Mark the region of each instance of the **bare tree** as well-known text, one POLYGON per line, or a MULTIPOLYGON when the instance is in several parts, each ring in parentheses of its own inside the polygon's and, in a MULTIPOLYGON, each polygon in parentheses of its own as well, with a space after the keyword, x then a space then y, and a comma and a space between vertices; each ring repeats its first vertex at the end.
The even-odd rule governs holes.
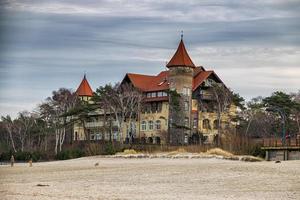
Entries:
POLYGON ((3 123, 5 128, 7 131, 9 135, 11 146, 12 144, 12 148, 14 152, 17 152, 16 145, 15 147, 14 135, 14 131, 15 127, 14 127, 15 125, 13 121, 10 116, 5 116, 7 117, 1 117, 1 120, 5 123, 3 123))
POLYGON ((39 130, 43 133, 44 137, 44 150, 47 151, 48 149, 48 142, 49 144, 48 138, 49 140, 49 135, 51 132, 51 130, 54 126, 53 122, 54 124, 55 113, 51 103, 51 102, 49 97, 47 100, 38 106, 38 110, 37 112, 39 116, 39 117, 44 123, 43 122, 42 126, 39 126, 39 130))
POLYGON ((130 125, 131 121, 132 123, 132 119, 136 119, 138 112, 139 106, 142 101, 142 95, 140 91, 135 88, 130 84, 125 83, 123 84, 115 84, 114 86, 108 85, 98 88, 96 92, 97 98, 100 101, 107 107, 108 107, 113 114, 118 125, 118 131, 120 134, 120 142, 122 142, 123 134, 123 129, 122 131, 123 124, 127 119, 130 125))
POLYGON ((16 123, 17 135, 21 144, 21 149, 22 153, 24 150, 24 148, 25 144, 27 138, 28 142, 29 146, 31 142, 30 133, 29 131, 32 127, 34 123, 34 118, 30 115, 32 114, 26 111, 22 111, 24 112, 20 112, 18 118, 16 119, 16 123))
POLYGON ((293 116, 295 119, 297 126, 298 130, 298 134, 300 134, 300 90, 296 93, 292 93, 291 96, 294 103, 294 105, 292 111, 293 116))
POLYGON ((219 147, 221 145, 222 129, 221 125, 222 121, 222 113, 229 113, 229 110, 232 103, 232 92, 221 83, 213 83, 211 89, 213 94, 216 101, 217 107, 217 111, 218 129, 218 140, 217 142, 219 147))
POLYGON ((70 117, 65 115, 65 114, 76 106, 78 102, 78 99, 76 94, 68 89, 64 88, 61 88, 57 91, 53 91, 52 93, 52 97, 47 98, 46 103, 42 104, 42 107, 40 107, 42 112, 43 117, 49 121, 53 127, 55 136, 55 148, 54 150, 57 155, 57 152, 62 150, 62 145, 64 144, 66 131, 66 125, 67 127, 69 120, 70 122, 70 117))
POLYGON ((261 111, 262 105, 262 99, 263 99, 260 95, 259 97, 253 98, 247 105, 247 109, 245 109, 243 113, 243 117, 245 118, 248 123, 247 122, 247 127, 245 131, 245 135, 248 136, 248 133, 251 125, 253 121, 256 117, 258 112, 261 111))
POLYGON ((14 152, 17 152, 19 149, 22 153, 24 151, 25 143, 29 141, 28 138, 30 128, 33 126, 33 118, 29 112, 24 111, 20 113, 16 119, 12 120, 10 116, 4 117, 2 117, 2 121, 4 122, 4 125, 9 135, 10 141, 14 152))

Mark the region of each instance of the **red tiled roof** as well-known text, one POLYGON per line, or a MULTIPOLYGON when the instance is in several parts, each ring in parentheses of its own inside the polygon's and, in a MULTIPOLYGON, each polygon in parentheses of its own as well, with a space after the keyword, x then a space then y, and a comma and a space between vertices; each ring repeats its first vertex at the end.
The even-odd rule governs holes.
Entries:
POLYGON ((139 74, 134 74, 128 73, 127 75, 130 80, 135 87, 142 90, 143 91, 158 91, 165 90, 169 89, 168 81, 167 80, 169 72, 167 71, 162 71, 161 73, 156 76, 151 76, 139 74))
POLYGON ((79 96, 92 96, 93 94, 93 92, 87 80, 85 74, 84 77, 77 90, 76 89, 76 94, 79 96))
POLYGON ((195 68, 195 66, 188 54, 183 41, 181 38, 181 40, 177 49, 177 50, 169 62, 166 66, 169 68, 169 67, 180 66, 185 66, 195 68))
POLYGON ((146 75, 138 74, 127 73, 126 75, 130 80, 134 87, 135 87, 143 91, 144 91, 148 88, 150 83, 155 77, 155 76, 146 75))
POLYGON ((168 80, 169 72, 167 71, 163 71, 161 72, 152 80, 147 88, 147 91, 156 91, 165 90, 169 89, 169 84, 168 80))
MULTIPOLYGON (((135 87, 143 91, 144 92, 159 91, 168 90, 169 88, 169 84, 168 80, 169 72, 167 71, 161 71, 157 76, 153 76, 138 74, 132 74, 130 73, 126 74, 130 81, 134 86, 135 87)), ((201 84, 206 79, 212 74, 215 72, 211 71, 202 71, 204 70, 200 68, 202 67, 195 67, 194 70, 193 87, 193 91, 197 89, 201 84)))
POLYGON ((195 76, 194 75, 193 84, 193 91, 197 89, 204 81, 205 80, 213 73, 215 72, 212 71, 202 71, 199 73, 195 76))
POLYGON ((193 75, 194 77, 198 75, 198 73, 200 73, 202 71, 206 71, 203 66, 199 66, 197 67, 196 68, 195 66, 193 75))

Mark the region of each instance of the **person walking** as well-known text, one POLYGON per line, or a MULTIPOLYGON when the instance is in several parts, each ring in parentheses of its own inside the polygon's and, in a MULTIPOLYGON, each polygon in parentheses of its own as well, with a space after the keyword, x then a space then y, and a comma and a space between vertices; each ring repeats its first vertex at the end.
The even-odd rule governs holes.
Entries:
POLYGON ((12 155, 10 160, 11 164, 11 167, 15 166, 14 165, 15 160, 13 155, 12 155))
POLYGON ((29 167, 32 167, 32 158, 30 158, 29 161, 29 167))

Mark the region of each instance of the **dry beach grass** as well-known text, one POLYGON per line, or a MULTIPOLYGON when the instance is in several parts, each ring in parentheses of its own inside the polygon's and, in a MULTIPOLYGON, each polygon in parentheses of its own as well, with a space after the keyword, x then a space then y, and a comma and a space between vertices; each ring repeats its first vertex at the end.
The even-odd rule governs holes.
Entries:
POLYGON ((245 162, 212 158, 191 159, 181 158, 176 159, 162 158, 156 158, 152 159, 148 158, 141 159, 105 158, 101 156, 95 157, 88 157, 64 161, 58 161, 39 163, 33 163, 33 167, 28 167, 28 164, 17 164, 12 168, 6 165, 0 166, 0 189, 1 199, 7 200, 18 199, 42 199, 152 199, 300 199, 300 161, 288 161, 277 164, 273 162, 245 162))

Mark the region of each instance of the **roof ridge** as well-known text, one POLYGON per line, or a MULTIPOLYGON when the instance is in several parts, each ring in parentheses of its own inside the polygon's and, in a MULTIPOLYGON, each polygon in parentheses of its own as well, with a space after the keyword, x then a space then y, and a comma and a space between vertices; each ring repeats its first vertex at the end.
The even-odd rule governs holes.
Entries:
POLYGON ((148 75, 144 74, 132 73, 125 73, 128 75, 138 75, 151 77, 155 77, 155 75, 148 75))

